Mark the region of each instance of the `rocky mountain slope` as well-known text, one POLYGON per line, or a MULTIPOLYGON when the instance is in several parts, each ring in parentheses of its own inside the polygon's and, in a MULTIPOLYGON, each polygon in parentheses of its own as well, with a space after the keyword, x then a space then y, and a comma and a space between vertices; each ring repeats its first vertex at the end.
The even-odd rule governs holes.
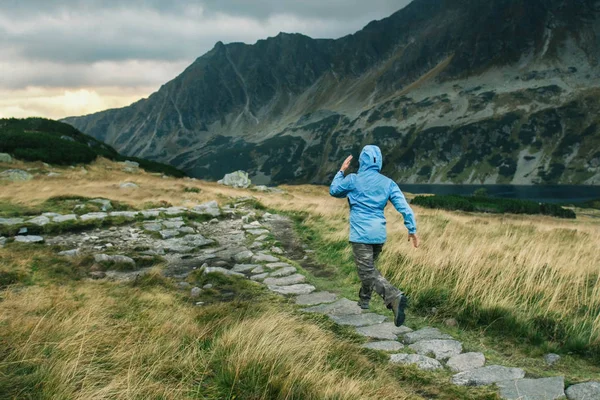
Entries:
POLYGON ((79 129, 115 147, 122 153, 169 163, 197 177, 216 179, 233 170, 246 169, 256 183, 306 182, 326 183, 348 152, 357 155, 362 144, 378 143, 386 156, 383 172, 403 182, 468 183, 575 183, 600 184, 600 1, 594 0, 415 0, 406 8, 381 21, 374 21, 357 33, 335 40, 317 40, 298 34, 281 34, 252 45, 219 43, 156 93, 127 107, 64 120, 79 129))

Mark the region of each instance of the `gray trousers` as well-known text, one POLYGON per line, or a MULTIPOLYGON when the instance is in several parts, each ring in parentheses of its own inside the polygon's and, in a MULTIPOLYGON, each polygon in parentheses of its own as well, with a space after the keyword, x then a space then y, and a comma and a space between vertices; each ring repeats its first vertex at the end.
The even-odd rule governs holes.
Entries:
POLYGON ((382 297, 387 307, 391 307, 392 300, 401 294, 400 290, 387 281, 375 267, 375 263, 382 251, 383 244, 375 244, 375 245, 355 243, 351 243, 355 260, 357 266, 358 274, 362 284, 359 292, 359 296, 362 302, 369 303, 373 290, 382 297))

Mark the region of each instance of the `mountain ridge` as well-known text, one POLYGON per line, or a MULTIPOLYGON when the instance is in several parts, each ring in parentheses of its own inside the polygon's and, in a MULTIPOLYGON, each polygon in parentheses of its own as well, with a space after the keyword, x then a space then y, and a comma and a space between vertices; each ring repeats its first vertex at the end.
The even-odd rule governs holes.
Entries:
MULTIPOLYGON (((127 107, 63 120, 128 154, 168 162, 197 177, 215 179, 238 167, 248 170, 258 183, 326 183, 346 151, 357 152, 358 143, 373 141, 380 145, 390 163, 384 171, 394 178, 406 182, 467 183, 581 183, 600 184, 600 153, 577 154, 570 160, 556 158, 553 141, 562 142, 567 130, 577 132, 579 146, 600 152, 598 120, 583 115, 576 121, 560 119, 561 130, 546 138, 537 134, 532 143, 522 143, 520 130, 537 113, 573 102, 590 107, 579 114, 596 110, 597 104, 585 100, 599 85, 598 65, 600 58, 599 2, 591 0, 565 1, 479 0, 417 0, 383 20, 373 21, 358 32, 338 39, 314 39, 301 34, 281 34, 251 44, 219 42, 208 52, 194 61, 185 71, 147 98, 127 107), (474 155, 468 142, 481 141, 482 131, 465 143, 454 141, 462 150, 433 155, 428 147, 411 147, 414 142, 422 146, 430 128, 446 127, 434 135, 440 143, 451 132, 480 121, 492 137, 495 130, 510 129, 510 145, 501 152, 487 151, 474 155), (519 122, 508 127, 501 124, 509 113, 519 113, 519 122), (531 171, 524 159, 540 152, 531 171), (562 163, 565 168, 559 175, 550 165, 562 163), (593 134, 579 135, 595 124, 593 134)), ((542 119, 533 131, 543 131, 547 121, 542 119)))

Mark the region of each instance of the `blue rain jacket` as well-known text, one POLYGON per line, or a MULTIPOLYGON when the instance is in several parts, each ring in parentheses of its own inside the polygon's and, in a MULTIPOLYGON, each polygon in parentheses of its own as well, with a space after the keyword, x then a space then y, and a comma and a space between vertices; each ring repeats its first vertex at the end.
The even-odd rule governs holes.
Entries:
POLYGON ((380 173, 382 166, 382 155, 378 146, 368 145, 362 151, 359 159, 360 167, 357 174, 351 174, 345 177, 342 171, 337 173, 330 187, 330 195, 337 198, 347 198, 350 205, 350 242, 366 244, 384 244, 387 238, 386 221, 384 214, 384 210, 389 200, 403 217, 405 226, 411 234, 416 233, 416 224, 414 214, 401 191, 396 183, 380 173))

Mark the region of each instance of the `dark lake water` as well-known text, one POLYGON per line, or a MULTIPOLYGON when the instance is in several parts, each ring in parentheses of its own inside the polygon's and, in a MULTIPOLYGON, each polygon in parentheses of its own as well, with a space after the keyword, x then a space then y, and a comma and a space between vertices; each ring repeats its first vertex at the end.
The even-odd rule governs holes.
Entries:
POLYGON ((409 193, 418 194, 436 194, 445 195, 449 194, 462 195, 471 195, 476 190, 480 188, 485 188, 491 196, 503 198, 520 199, 551 203, 579 203, 591 200, 600 199, 600 186, 568 185, 546 185, 532 186, 510 185, 447 185, 425 184, 399 184, 401 190, 409 193))

